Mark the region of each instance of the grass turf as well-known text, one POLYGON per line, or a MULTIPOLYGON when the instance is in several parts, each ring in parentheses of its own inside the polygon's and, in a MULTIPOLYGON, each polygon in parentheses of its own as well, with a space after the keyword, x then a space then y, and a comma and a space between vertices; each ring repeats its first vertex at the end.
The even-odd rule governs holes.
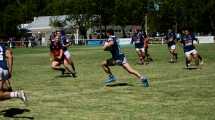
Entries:
POLYGON ((205 62, 201 69, 193 70, 188 70, 184 69, 184 55, 180 47, 178 47, 179 57, 179 62, 175 64, 168 63, 168 53, 165 45, 150 45, 150 53, 155 61, 147 65, 138 65, 137 56, 133 47, 124 47, 122 48, 126 55, 131 66, 143 74, 145 74, 149 77, 151 87, 147 88, 142 87, 139 81, 133 76, 129 75, 126 71, 119 67, 113 67, 113 72, 122 84, 122 86, 104 87, 104 80, 106 77, 100 66, 101 62, 110 56, 109 52, 105 52, 99 47, 71 47, 71 52, 75 62, 78 74, 78 78, 64 77, 59 77, 60 73, 52 70, 51 71, 48 50, 48 48, 20 48, 14 49, 14 70, 12 82, 14 89, 20 88, 25 90, 29 97, 28 107, 17 100, 0 101, 0 119, 4 120, 23 119, 48 120, 168 120, 211 120, 215 119, 214 110, 215 112, 215 78, 215 61, 215 44, 202 44, 198 46, 199 53, 203 56, 205 62))

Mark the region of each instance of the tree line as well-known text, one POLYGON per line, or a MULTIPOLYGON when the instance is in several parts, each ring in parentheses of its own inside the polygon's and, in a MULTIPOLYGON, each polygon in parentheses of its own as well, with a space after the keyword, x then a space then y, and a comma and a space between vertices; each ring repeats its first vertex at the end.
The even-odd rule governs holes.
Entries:
POLYGON ((27 23, 32 21, 34 16, 43 16, 66 15, 71 15, 70 19, 82 19, 84 15, 83 21, 78 24, 85 30, 89 25, 94 26, 93 25, 97 26, 101 25, 105 26, 110 25, 117 25, 121 26, 122 30, 127 25, 137 25, 144 26, 145 22, 145 17, 147 14, 148 18, 149 31, 152 32, 158 31, 163 32, 170 28, 174 29, 176 31, 180 31, 184 27, 190 27, 194 32, 214 33, 215 29, 215 11, 213 10, 215 5, 215 1, 213 0, 152 0, 0 0, 0 7, 1 8, 0 15, 0 36, 16 35, 18 32, 17 26, 23 23, 27 23), (92 19, 95 15, 99 16, 99 19, 92 19))

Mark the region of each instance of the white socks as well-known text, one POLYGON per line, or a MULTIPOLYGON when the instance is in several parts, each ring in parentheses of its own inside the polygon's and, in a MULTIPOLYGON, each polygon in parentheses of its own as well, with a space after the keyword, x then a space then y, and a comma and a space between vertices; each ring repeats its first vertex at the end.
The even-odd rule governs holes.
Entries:
POLYGON ((10 97, 13 98, 17 98, 18 96, 18 92, 16 91, 14 92, 10 92, 10 97))

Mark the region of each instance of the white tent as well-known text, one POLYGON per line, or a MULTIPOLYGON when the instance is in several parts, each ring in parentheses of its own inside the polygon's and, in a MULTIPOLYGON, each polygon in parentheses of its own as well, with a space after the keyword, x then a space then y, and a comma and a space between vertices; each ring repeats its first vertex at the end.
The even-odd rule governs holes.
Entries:
POLYGON ((30 31, 34 34, 41 34, 42 38, 42 46, 46 46, 48 42, 49 36, 50 36, 52 32, 56 30, 57 29, 50 25, 51 18, 52 19, 58 18, 56 19, 60 20, 65 20, 67 16, 65 15, 61 16, 46 16, 34 17, 34 21, 33 21, 27 25, 26 25, 23 27, 29 30, 32 30, 30 31))

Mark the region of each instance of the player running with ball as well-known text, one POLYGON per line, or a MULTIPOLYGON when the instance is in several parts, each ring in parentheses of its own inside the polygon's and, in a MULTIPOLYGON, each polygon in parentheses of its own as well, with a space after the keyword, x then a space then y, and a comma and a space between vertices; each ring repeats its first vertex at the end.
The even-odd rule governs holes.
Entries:
POLYGON ((106 60, 102 62, 102 67, 104 70, 108 75, 108 77, 105 83, 110 83, 116 80, 115 76, 113 75, 111 71, 110 66, 119 65, 123 67, 128 73, 132 74, 138 78, 143 83, 144 87, 149 87, 148 79, 144 76, 143 76, 138 72, 131 67, 127 61, 126 57, 125 56, 120 50, 120 46, 118 44, 117 39, 114 35, 114 34, 113 30, 108 30, 107 34, 109 37, 107 41, 105 43, 103 47, 104 50, 106 51, 110 51, 111 55, 112 53, 112 58, 106 60))

